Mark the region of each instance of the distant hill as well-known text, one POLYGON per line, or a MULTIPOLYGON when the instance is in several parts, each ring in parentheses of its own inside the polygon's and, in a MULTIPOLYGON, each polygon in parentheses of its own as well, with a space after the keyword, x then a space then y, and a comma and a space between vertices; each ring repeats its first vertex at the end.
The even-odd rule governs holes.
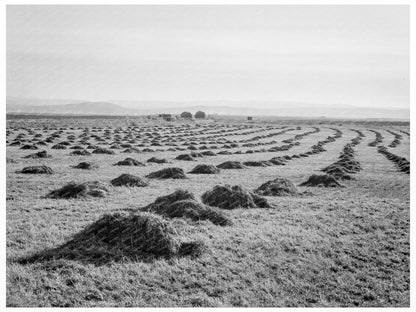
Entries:
POLYGON ((9 98, 8 96, 6 103, 6 113, 53 114, 92 115, 143 115, 163 113, 178 114, 184 111, 189 111, 194 114, 197 111, 201 110, 208 114, 229 115, 294 117, 311 118, 331 118, 354 119, 366 119, 371 118, 378 119, 382 118, 408 120, 410 119, 410 109, 394 109, 359 107, 344 105, 331 105, 313 104, 290 102, 264 102, 246 101, 242 102, 224 101, 173 102, 163 101, 123 101, 101 102, 88 102, 66 103, 71 100, 45 100, 43 105, 40 99, 33 100, 29 99, 9 98), (26 103, 37 103, 31 105, 26 103))

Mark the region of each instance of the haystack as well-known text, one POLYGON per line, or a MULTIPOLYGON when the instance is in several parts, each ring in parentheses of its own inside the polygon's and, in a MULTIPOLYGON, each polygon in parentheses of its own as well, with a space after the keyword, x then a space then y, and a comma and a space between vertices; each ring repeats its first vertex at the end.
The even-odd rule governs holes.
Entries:
POLYGON ((187 154, 182 154, 180 155, 179 155, 174 159, 179 160, 190 161, 194 161, 194 159, 191 155, 187 154))
POLYGON ((83 150, 79 150, 77 149, 70 153, 71 156, 90 156, 91 154, 90 152, 84 149, 83 150))
POLYGON ((127 158, 114 164, 114 166, 144 166, 146 165, 132 158, 127 158))
POLYGON ((187 178, 182 168, 172 167, 170 168, 165 168, 158 171, 154 172, 151 173, 146 176, 147 178, 164 179, 185 179, 187 178))
POLYGON ((200 153, 203 155, 206 156, 216 156, 216 154, 214 152, 210 151, 205 151, 200 153))
POLYGON ((38 149, 38 147, 34 145, 26 144, 27 145, 23 145, 20 149, 24 149, 25 150, 29 149, 30 150, 34 150, 38 149))
POLYGON ((76 166, 72 166, 73 168, 82 169, 86 169, 88 170, 100 168, 99 167, 98 165, 87 162, 81 162, 77 165, 76 166))
POLYGON ((194 174, 216 174, 220 172, 220 169, 213 165, 201 164, 193 168, 189 173, 194 174))
POLYGON ((342 187, 333 176, 325 174, 326 175, 316 175, 314 174, 308 178, 308 180, 300 184, 300 186, 323 187, 342 187))
POLYGON ((138 187, 144 187, 148 186, 148 182, 137 176, 129 174, 123 174, 118 177, 112 180, 111 179, 111 184, 115 186, 119 186, 138 187))
POLYGON ((243 163, 245 166, 262 167, 266 167, 271 166, 274 164, 268 161, 247 161, 243 163))
POLYGON ((115 152, 111 150, 104 148, 98 147, 100 148, 93 149, 95 150, 91 153, 98 154, 115 154, 115 152))
POLYGON ((162 163, 167 163, 167 160, 165 159, 161 159, 154 157, 151 158, 147 160, 147 162, 162 163))
POLYGON ((224 209, 247 208, 269 208, 270 206, 266 199, 253 193, 248 191, 237 185, 232 187, 228 185, 223 186, 217 185, 210 191, 205 192, 202 196, 202 202, 207 205, 217 207, 224 209))
POLYGON ((87 261, 100 264, 109 262, 118 261, 158 258, 170 258, 180 256, 198 256, 206 250, 205 244, 199 241, 192 241, 184 242, 180 239, 176 230, 166 221, 159 216, 147 213, 143 213, 131 215, 117 213, 115 214, 106 214, 79 233, 75 235, 73 239, 58 248, 31 257, 25 261, 30 262, 48 259, 65 258, 82 261, 87 261))
POLYGON ((94 197, 105 197, 109 191, 105 186, 105 185, 97 181, 92 181, 90 182, 86 182, 78 184, 73 181, 59 189, 50 192, 45 198, 64 199, 74 198, 89 197, 89 196, 94 197))
POLYGON ((29 174, 52 174, 54 173, 52 169, 49 167, 44 165, 40 165, 38 166, 31 166, 23 168, 20 172, 20 173, 29 174))
POLYGON ((227 161, 217 166, 218 168, 223 169, 243 169, 248 168, 240 162, 238 161, 227 161))
POLYGON ((275 179, 267 182, 263 184, 255 190, 255 193, 265 196, 288 196, 295 195, 299 194, 297 189, 295 186, 290 180, 283 178, 279 177, 275 179))
POLYGON ((52 156, 48 154, 47 153, 45 149, 44 151, 40 151, 36 153, 25 156, 22 158, 29 158, 33 159, 44 158, 49 158, 52 156))
POLYGON ((51 149, 66 149, 68 148, 64 145, 60 144, 56 144, 52 146, 51 149))
POLYGON ((195 221, 202 220, 209 220, 214 224, 224 226, 232 224, 231 220, 220 210, 218 208, 210 207, 196 201, 194 195, 188 191, 184 190, 178 190, 173 193, 168 195, 157 198, 155 202, 141 209, 142 210, 156 213, 169 218, 188 218, 195 221))
POLYGON ((327 174, 328 174, 334 177, 335 179, 340 180, 352 180, 353 178, 354 177, 350 176, 344 168, 337 164, 333 164, 333 165, 327 167, 322 170, 323 171, 327 174))

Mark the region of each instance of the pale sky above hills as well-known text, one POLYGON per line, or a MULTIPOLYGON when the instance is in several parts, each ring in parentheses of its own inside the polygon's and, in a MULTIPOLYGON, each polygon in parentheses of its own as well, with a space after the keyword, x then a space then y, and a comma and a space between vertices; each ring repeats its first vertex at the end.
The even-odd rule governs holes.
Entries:
POLYGON ((152 6, 7 6, 7 96, 53 98, 74 98, 93 101, 108 100, 165 100, 169 101, 218 100, 244 101, 248 100, 269 101, 293 101, 328 104, 347 104, 359 106, 409 108, 409 8, 405 6, 152 6))

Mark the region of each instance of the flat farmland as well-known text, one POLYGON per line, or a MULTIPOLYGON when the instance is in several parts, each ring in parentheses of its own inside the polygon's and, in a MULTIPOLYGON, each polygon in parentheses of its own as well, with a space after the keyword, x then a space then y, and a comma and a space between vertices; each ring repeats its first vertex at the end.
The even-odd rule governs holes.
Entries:
POLYGON ((410 144, 409 125, 389 123, 344 124, 316 123, 259 123, 202 121, 169 123, 96 120, 50 120, 46 119, 7 120, 7 191, 7 305, 16 307, 105 307, 175 307, 179 306, 226 307, 408 307, 410 303, 410 244, 410 144), (156 200, 179 191, 186 191, 187 198, 156 200), (213 174, 190 173, 197 165, 207 165, 213 174), (178 168, 177 175, 166 169, 158 179, 147 175, 169 168, 178 168), (83 162, 91 164, 91 169, 73 168, 83 162), (267 193, 260 185, 273 180, 267 193), (279 185, 277 178, 284 179, 286 185, 279 185), (96 181, 97 189, 87 183, 96 181), (218 218, 228 221, 219 225, 218 218), (124 166, 116 164, 127 159, 124 166), (155 163, 152 158, 166 161, 155 163))

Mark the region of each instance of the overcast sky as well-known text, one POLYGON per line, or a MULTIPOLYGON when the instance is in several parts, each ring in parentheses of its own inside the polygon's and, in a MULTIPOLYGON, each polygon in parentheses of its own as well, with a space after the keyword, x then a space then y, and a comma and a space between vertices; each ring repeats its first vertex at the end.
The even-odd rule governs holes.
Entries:
POLYGON ((407 6, 7 6, 7 96, 46 98, 65 98, 87 100, 230 100, 293 101, 330 104, 347 104, 359 106, 409 108, 409 10, 407 6))

